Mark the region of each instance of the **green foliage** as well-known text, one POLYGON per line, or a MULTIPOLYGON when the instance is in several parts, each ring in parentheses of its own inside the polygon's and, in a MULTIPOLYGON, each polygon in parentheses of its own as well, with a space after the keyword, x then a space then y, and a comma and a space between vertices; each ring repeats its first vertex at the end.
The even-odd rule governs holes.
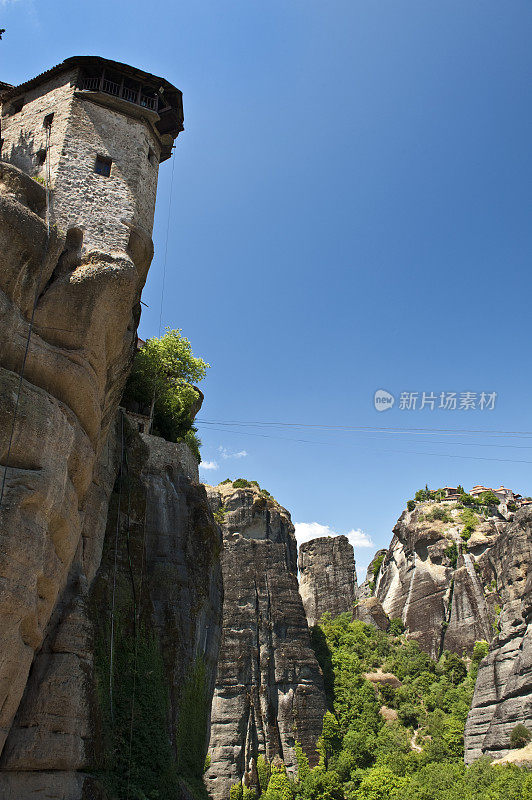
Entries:
POLYGON ((263 796, 264 800, 291 800, 294 796, 294 788, 286 773, 284 766, 280 767, 271 766, 271 774, 267 790, 263 796))
POLYGON ((455 569, 457 565, 458 555, 458 549, 456 543, 452 541, 452 544, 446 548, 444 552, 446 556, 449 560, 453 569, 455 569))
POLYGON ((413 642, 384 633, 345 614, 333 619, 326 614, 312 632, 312 642, 321 665, 325 665, 330 709, 324 720, 324 730, 320 745, 320 764, 311 770, 306 765, 293 789, 296 800, 532 800, 532 772, 514 767, 493 767, 482 759, 466 769, 463 762, 463 735, 465 722, 471 701, 478 664, 487 651, 487 642, 476 642, 469 672, 465 661, 453 653, 445 652, 436 664, 413 642), (385 684, 374 685, 363 676, 378 669, 393 673, 402 683, 396 690, 385 684), (383 700, 398 711, 397 722, 386 722, 379 712, 383 700))
POLYGON ((488 654, 489 650, 489 643, 485 640, 476 641, 473 649, 472 660, 473 663, 478 663, 488 654))
POLYGON ((408 778, 403 777, 396 775, 389 767, 377 765, 366 773, 361 782, 358 790, 350 796, 352 800, 403 800, 407 795, 408 787, 410 782, 408 778))
POLYGON ((391 618, 389 627, 388 631, 391 635, 398 636, 405 632, 405 626, 401 619, 402 618, 391 618))
POLYGON ((265 759, 263 755, 259 755, 256 762, 258 778, 259 787, 261 794, 267 791, 268 784, 270 779, 271 771, 270 763, 265 759))
POLYGON ((239 478, 232 482, 234 488, 251 488, 251 482, 243 478, 239 478))
POLYGON ((257 796, 255 790, 245 785, 243 787, 242 796, 242 800, 254 800, 257 796))
POLYGON ((400 705, 398 711, 398 718, 404 727, 411 727, 415 728, 418 726, 420 714, 419 710, 413 703, 407 702, 400 705))
POLYGON ((449 523, 453 521, 453 519, 446 509, 441 506, 436 505, 425 515, 425 519, 432 521, 441 521, 445 523, 449 523))
POLYGON ((299 782, 303 781, 309 776, 310 772, 310 768, 309 761, 301 746, 301 744, 296 740, 294 748, 295 752, 297 767, 297 777, 299 782))
POLYGON ((376 580, 378 574, 386 555, 386 553, 380 553, 374 561, 372 567, 372 573, 375 580, 376 580))
POLYGON ((479 503, 486 506, 499 506, 500 501, 492 491, 487 491, 481 493, 478 498, 479 503))
POLYGON ((446 651, 442 657, 443 663, 443 674, 448 677, 451 682, 456 685, 460 684, 467 674, 467 669, 465 663, 457 654, 446 651))
POLYGON ((199 786, 200 792, 203 788, 201 777, 203 773, 204 763, 202 757, 207 731, 209 699, 205 664, 201 657, 197 657, 190 669, 181 690, 179 701, 179 713, 175 741, 177 753, 177 770, 179 775, 185 779, 187 783, 193 786, 199 786))
POLYGON ((461 533, 461 537, 464 542, 467 542, 471 536, 477 526, 479 522, 479 518, 467 507, 460 515, 460 520, 464 523, 464 527, 461 533))
POLYGON ((108 794, 117 800, 123 800, 127 797, 143 800, 174 795, 178 785, 178 776, 169 735, 169 702, 162 657, 155 635, 143 626, 137 631, 137 642, 121 617, 116 620, 114 643, 114 673, 120 678, 114 681, 113 702, 111 710, 109 691, 109 629, 102 630, 96 641, 95 672, 101 727, 101 756, 98 769, 108 794), (135 687, 135 711, 131 730, 131 707, 134 683, 135 687), (131 732, 131 759, 128 751, 131 732))
POLYGON ((407 510, 411 512, 412 511, 415 509, 416 505, 416 504, 415 500, 408 500, 407 503, 407 510))
POLYGON ((241 782, 231 785, 229 793, 229 800, 243 800, 243 787, 241 782))
POLYGON ((189 340, 178 330, 169 330, 160 338, 154 337, 148 340, 142 349, 137 352, 124 392, 123 401, 126 407, 140 408, 148 414, 153 402, 153 431, 169 441, 186 440, 198 458, 200 442, 196 435, 197 431, 193 426, 194 410, 198 402, 198 392, 192 384, 201 381, 205 376, 209 366, 204 360, 193 355, 189 340))
POLYGON ((521 748, 527 745, 532 739, 532 735, 528 729, 522 724, 517 724, 512 730, 510 736, 510 744, 511 748, 521 748))
POLYGON ((220 482, 220 485, 232 484, 232 480, 228 478, 220 482))
POLYGON ((216 509, 213 513, 214 518, 215 520, 218 524, 222 524, 225 522, 225 518, 227 513, 227 508, 224 506, 219 507, 221 508, 216 509))

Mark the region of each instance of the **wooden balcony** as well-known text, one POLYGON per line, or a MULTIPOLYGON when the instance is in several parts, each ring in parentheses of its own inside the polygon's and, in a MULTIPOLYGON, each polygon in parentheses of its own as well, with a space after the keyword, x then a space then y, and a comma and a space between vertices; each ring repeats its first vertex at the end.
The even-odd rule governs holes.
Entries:
POLYGON ((136 87, 132 87, 125 84, 125 80, 123 77, 120 83, 110 79, 105 76, 104 70, 99 77, 82 76, 79 85, 80 90, 104 93, 153 111, 158 112, 159 108, 159 97, 145 94, 145 88, 140 84, 136 87))

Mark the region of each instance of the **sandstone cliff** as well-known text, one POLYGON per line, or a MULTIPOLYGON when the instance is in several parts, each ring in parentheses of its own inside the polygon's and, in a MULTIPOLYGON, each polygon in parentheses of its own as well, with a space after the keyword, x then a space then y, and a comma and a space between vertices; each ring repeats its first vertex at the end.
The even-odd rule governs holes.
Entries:
POLYGON ((0 517, 0 797, 13 800, 29 797, 74 800, 99 795, 101 785, 117 786, 117 792, 142 788, 141 774, 158 784, 198 788, 205 754, 221 612, 220 538, 204 493, 174 446, 153 438, 143 443, 121 420, 116 424, 117 407, 135 349, 140 296, 152 255, 151 238, 133 228, 126 251, 81 250, 75 236, 64 236, 54 226, 47 232, 44 188, 15 167, 0 161, 0 483, 5 478, 0 517), (137 697, 131 722, 131 696, 137 697), (119 734, 123 749, 114 747, 119 734))
POLYGON ((150 249, 142 256, 135 251, 106 254, 95 250, 81 255, 65 241, 54 227, 47 237, 44 188, 13 166, 0 162, 0 445, 0 463, 4 468, 9 460, 0 515, 0 578, 2 585, 0 603, 0 752, 23 694, 34 656, 41 646, 53 614, 78 577, 90 581, 99 562, 106 512, 106 498, 111 486, 96 475, 96 461, 103 451, 134 351, 140 294, 150 261, 150 249), (19 372, 26 361, 11 449, 10 440, 19 389, 19 372), (25 356, 32 313, 35 327, 25 356))
MULTIPOLYGON (((532 605, 529 598, 532 587, 532 512, 525 507, 514 514, 503 508, 504 516, 494 510, 491 516, 474 518, 457 503, 424 501, 416 504, 414 509, 403 513, 394 529, 393 539, 377 573, 375 583, 366 580, 367 601, 379 602, 389 618, 400 618, 409 634, 435 659, 445 650, 470 654, 476 641, 484 640, 490 643, 489 653, 480 665, 474 696, 465 731, 465 758, 468 763, 485 754, 496 758, 507 756, 512 728, 520 722, 532 729, 532 605)), ((360 618, 364 619, 365 610, 361 608, 360 618)))
POLYGON ((157 791, 163 796, 202 796, 201 778, 208 740, 209 717, 221 629, 222 586, 220 560, 221 538, 187 447, 136 433, 120 415, 102 463, 104 485, 118 471, 102 536, 103 552, 98 568, 90 581, 76 562, 76 577, 70 583, 53 615, 43 646, 39 649, 0 761, 0 795, 13 800, 28 796, 80 800, 83 795, 98 797, 104 789, 113 797, 125 797, 128 790, 157 791))
POLYGON ((356 596, 357 581, 353 547, 344 535, 334 537, 321 537, 302 544, 299 549, 300 592, 309 626, 315 625, 323 614, 328 611, 333 617, 345 612, 353 613, 356 596))
POLYGON ((215 799, 226 800, 230 786, 243 778, 252 785, 256 784, 255 758, 261 753, 270 760, 279 755, 290 770, 295 764, 294 743, 298 740, 312 763, 316 763, 315 744, 321 732, 325 703, 322 675, 310 645, 310 637, 297 582, 297 556, 294 530, 289 513, 270 497, 255 487, 234 489, 230 482, 208 489, 210 501, 223 530, 223 553, 224 601, 223 634, 212 712, 210 750, 211 766, 206 775, 207 788, 215 799))
POLYGON ((466 527, 462 517, 464 509, 457 508, 455 504, 422 502, 412 511, 404 511, 394 529, 392 541, 376 577, 374 593, 389 618, 400 618, 412 637, 435 659, 445 648, 459 653, 471 651, 476 640, 490 640, 498 596, 492 581, 496 577, 490 564, 490 550, 507 525, 506 521, 497 517, 477 518, 474 531, 467 542, 461 537, 466 527))
POLYGON ((471 709, 467 721, 465 735, 466 762, 470 762, 484 753, 498 758, 508 754, 510 733, 519 722, 532 729, 532 576, 530 568, 532 561, 532 511, 524 509, 517 512, 514 520, 496 541, 487 556, 496 582, 500 603, 497 609, 496 632, 487 657, 481 662, 471 709))

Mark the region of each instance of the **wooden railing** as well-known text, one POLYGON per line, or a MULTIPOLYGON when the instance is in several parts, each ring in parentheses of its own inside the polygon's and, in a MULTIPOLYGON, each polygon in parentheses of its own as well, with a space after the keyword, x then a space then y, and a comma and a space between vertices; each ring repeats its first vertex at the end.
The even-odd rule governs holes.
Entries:
POLYGON ((136 89, 132 89, 126 86, 107 79, 103 75, 98 78, 86 77, 82 79, 80 88, 90 91, 99 91, 122 99, 128 102, 156 111, 158 110, 158 98, 143 94, 142 88, 136 89))

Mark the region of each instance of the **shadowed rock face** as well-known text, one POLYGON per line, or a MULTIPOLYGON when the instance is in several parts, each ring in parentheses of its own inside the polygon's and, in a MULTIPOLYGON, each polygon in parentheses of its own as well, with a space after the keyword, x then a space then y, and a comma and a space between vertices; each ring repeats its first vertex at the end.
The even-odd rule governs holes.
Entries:
POLYGON ((151 257, 134 261, 129 253, 88 252, 81 261, 75 250, 69 251, 60 233, 53 228, 47 241, 44 189, 20 171, 2 162, 0 175, 0 465, 6 465, 20 372, 28 337, 29 324, 36 296, 34 328, 28 351, 0 518, 1 549, 0 554, 0 653, 0 752, 22 697, 35 652, 40 648, 52 614, 71 581, 92 577, 99 561, 105 522, 105 492, 111 491, 94 482, 96 457, 102 452, 134 351, 140 295, 151 257))
POLYGON ((498 621, 498 632, 491 643, 489 653, 480 665, 472 706, 466 725, 465 736, 465 756, 468 763, 485 753, 497 758, 505 756, 509 749, 509 739, 512 730, 519 722, 532 729, 532 574, 529 567, 532 562, 532 511, 524 509, 517 513, 514 520, 497 540, 489 552, 489 558, 497 583, 501 609, 498 621))
POLYGON ((345 612, 352 613, 355 603, 357 582, 353 547, 344 535, 334 537, 321 537, 302 544, 299 549, 300 592, 309 626, 314 626, 325 612, 329 612, 333 617, 345 612))
POLYGON ((375 594, 389 619, 400 618, 411 635, 430 656, 437 659, 444 648, 460 653, 472 651, 475 641, 483 639, 490 640, 497 596, 490 585, 493 576, 487 553, 505 526, 506 521, 493 518, 480 522, 466 547, 460 535, 464 525, 460 518, 461 511, 448 504, 442 504, 452 521, 442 521, 430 518, 436 504, 428 502, 418 505, 414 511, 403 513, 394 529, 394 536, 377 576, 375 594))
POLYGON ((309 632, 297 583, 296 545, 293 526, 287 511, 255 489, 234 489, 230 483, 213 488, 207 488, 212 507, 224 520, 222 527, 224 540, 223 553, 224 605, 223 635, 212 711, 210 748, 211 764, 206 776, 207 787, 214 798, 228 798, 230 785, 243 778, 254 786, 257 780, 255 762, 258 753, 271 759, 279 755, 291 770, 295 764, 294 743, 298 740, 312 763, 316 763, 315 745, 321 731, 326 706, 322 675, 310 645, 309 632))

